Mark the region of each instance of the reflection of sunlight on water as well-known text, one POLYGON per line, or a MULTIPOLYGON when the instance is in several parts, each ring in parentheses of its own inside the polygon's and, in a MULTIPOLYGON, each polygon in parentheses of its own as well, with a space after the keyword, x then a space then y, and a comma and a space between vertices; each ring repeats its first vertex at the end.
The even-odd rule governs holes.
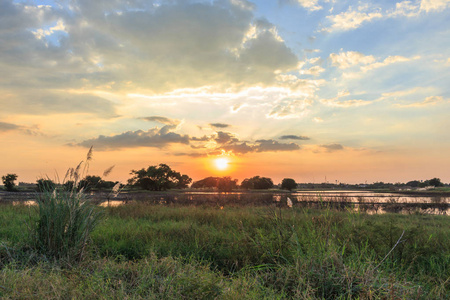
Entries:
POLYGON ((117 207, 125 204, 130 202, 118 200, 109 200, 111 201, 106 201, 99 204, 99 206, 106 207, 117 207))
POLYGON ((34 200, 28 200, 24 201, 13 201, 12 204, 14 206, 22 205, 29 206, 33 206, 37 205, 37 202, 34 200))

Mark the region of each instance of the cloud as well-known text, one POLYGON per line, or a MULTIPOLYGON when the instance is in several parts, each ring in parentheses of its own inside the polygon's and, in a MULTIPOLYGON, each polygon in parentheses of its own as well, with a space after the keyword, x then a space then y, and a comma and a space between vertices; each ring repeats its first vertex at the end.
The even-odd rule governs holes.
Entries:
POLYGON ((85 113, 107 118, 117 117, 116 108, 114 103, 102 97, 95 95, 89 93, 53 90, 49 91, 42 89, 28 89, 15 91, 8 89, 0 93, 0 102, 9 104, 2 107, 3 112, 16 113, 20 111, 22 113, 36 115, 47 115, 57 113, 85 113))
POLYGON ((341 107, 345 108, 350 107, 355 107, 367 105, 372 103, 372 101, 361 100, 355 99, 344 100, 340 100, 341 98, 349 96, 351 94, 347 91, 340 91, 336 97, 327 99, 321 99, 320 102, 328 106, 335 107, 341 107))
POLYGON ((230 151, 234 154, 244 154, 252 152, 255 152, 255 146, 247 144, 247 142, 243 142, 241 143, 235 143, 227 145, 224 146, 216 149, 217 150, 224 150, 228 152, 230 152, 230 151))
POLYGON ((317 76, 324 72, 326 70, 320 66, 314 66, 306 70, 300 70, 300 74, 306 75, 310 75, 317 76))
POLYGON ((219 131, 218 130, 216 138, 214 138, 215 142, 218 144, 224 144, 234 142, 238 142, 238 140, 232 133, 219 131))
POLYGON ((9 131, 16 130, 21 128, 22 127, 15 124, 3 122, 0 122, 0 132, 4 132, 9 131))
POLYGON ((332 144, 320 145, 319 147, 323 148, 328 152, 332 152, 342 150, 345 148, 340 144, 334 143, 332 144))
POLYGON ((301 147, 294 143, 288 143, 290 144, 284 143, 280 143, 276 141, 272 140, 257 140, 256 143, 260 143, 255 147, 256 152, 268 152, 268 151, 272 152, 285 151, 292 151, 300 149, 300 148, 301 147))
POLYGON ((319 4, 319 0, 295 0, 297 3, 309 11, 315 11, 323 9, 324 8, 320 5, 319 4))
POLYGON ((401 56, 389 56, 381 62, 377 62, 364 66, 361 67, 361 71, 365 72, 382 67, 392 64, 400 62, 408 62, 408 61, 420 59, 420 56, 417 56, 410 58, 405 57, 401 56))
POLYGON ((407 104, 397 104, 394 106, 401 107, 405 107, 403 108, 412 107, 420 107, 433 106, 437 104, 442 103, 444 100, 445 99, 441 96, 429 96, 431 97, 427 97, 424 101, 407 104))
POLYGON ((124 148, 149 147, 163 148, 171 144, 189 144, 189 137, 186 135, 181 135, 172 131, 177 126, 167 125, 160 129, 156 127, 145 131, 141 130, 125 132, 117 135, 107 136, 101 135, 96 138, 86 140, 78 144, 80 146, 89 147, 93 146, 97 149, 104 150, 112 150, 124 148))
POLYGON ((371 55, 367 56, 359 52, 354 51, 350 51, 344 52, 341 51, 339 54, 333 53, 329 56, 333 66, 335 66, 341 69, 345 69, 358 65, 365 65, 370 64, 375 62, 375 57, 371 55))
POLYGON ((322 99, 321 102, 329 106, 336 107, 348 108, 349 107, 355 107, 368 105, 372 103, 372 101, 360 100, 355 99, 347 100, 338 100, 335 98, 331 98, 333 99, 322 99))
MULTIPOLYGON (((241 141, 234 133, 219 131, 216 134, 208 137, 206 136, 201 139, 197 138, 191 138, 191 141, 203 141, 204 144, 191 147, 195 149, 206 149, 205 155, 214 155, 223 151, 237 155, 241 155, 249 153, 260 152, 294 151, 300 149, 300 146, 294 143, 283 143, 270 139, 261 139, 254 141, 241 141)), ((310 139, 302 136, 292 136, 285 136, 291 139, 302 140, 310 139)))
POLYGON ((328 27, 325 27, 321 30, 325 32, 342 31, 346 31, 356 29, 360 27, 365 23, 371 22, 375 20, 399 17, 418 17, 423 12, 427 13, 432 12, 440 12, 450 7, 450 0, 423 0, 419 1, 404 1, 395 3, 395 7, 391 9, 383 9, 379 7, 375 7, 368 3, 364 4, 359 3, 356 8, 349 6, 348 10, 335 15, 331 15, 326 17, 328 23, 329 23, 328 27))
POLYGON ((420 5, 420 9, 423 11, 427 12, 434 11, 441 11, 449 7, 450 5, 450 0, 422 0, 420 5))
POLYGON ((19 132, 23 134, 35 136, 39 136, 37 135, 43 136, 43 135, 39 130, 39 128, 36 124, 32 127, 24 126, 11 123, 4 122, 0 122, 0 133, 8 132, 13 131, 19 132))
POLYGON ((227 152, 231 152, 234 154, 241 154, 241 155, 249 153, 260 152, 268 152, 291 151, 295 151, 300 149, 300 146, 294 143, 280 143, 271 139, 266 140, 257 140, 253 143, 245 142, 236 142, 225 145, 221 147, 217 147, 215 151, 219 151, 223 150, 227 152))
POLYGON ((289 139, 294 140, 310 140, 310 138, 306 136, 290 135, 284 135, 279 138, 283 140, 289 139))
POLYGON ((212 86, 214 90, 223 92, 233 88, 244 89, 255 86, 283 85, 277 79, 277 75, 296 69, 299 59, 278 33, 276 26, 265 20, 258 19, 254 14, 254 5, 247 1, 230 0, 218 1, 164 1, 160 3, 137 1, 72 1, 70 5, 36 6, 31 3, 2 1, 0 11, 0 63, 3 73, 10 75, 0 77, 0 91, 3 95, 7 86, 11 102, 17 103, 17 107, 30 107, 29 114, 45 114, 45 109, 38 106, 40 102, 52 112, 109 110, 109 115, 113 115, 114 108, 101 103, 100 99, 91 102, 92 106, 85 105, 81 95, 70 100, 55 101, 47 106, 47 96, 56 91, 78 90, 83 91, 109 90, 116 93, 127 91, 153 95, 165 93, 179 89, 212 86), (36 92, 29 97, 22 92, 31 89, 36 92))
POLYGON ((180 121, 175 119, 171 119, 166 117, 156 116, 151 116, 149 117, 142 117, 138 119, 140 119, 152 122, 156 122, 167 125, 171 125, 178 126, 180 123, 180 121))
POLYGON ((343 78, 356 78, 361 77, 362 73, 366 73, 373 70, 384 67, 394 64, 408 62, 422 58, 419 56, 410 57, 410 58, 402 56, 397 55, 393 56, 389 56, 381 60, 371 55, 367 56, 359 52, 351 51, 346 52, 341 52, 338 54, 334 53, 330 54, 330 60, 332 61, 332 65, 339 68, 344 70, 347 69, 353 70, 349 72, 343 73, 343 78))
POLYGON ((210 126, 216 128, 227 128, 231 126, 232 125, 221 123, 209 123, 210 126))
POLYGON ((331 15, 326 17, 327 21, 331 23, 329 27, 321 29, 323 31, 329 32, 336 31, 346 31, 358 28, 363 24, 374 20, 384 18, 381 12, 376 10, 372 11, 368 4, 366 5, 361 5, 354 9, 351 5, 347 11, 336 15, 331 15))
POLYGON ((308 99, 292 99, 288 98, 277 102, 270 112, 265 116, 269 118, 281 119, 285 119, 303 117, 309 113, 309 107, 312 105, 313 101, 308 99))

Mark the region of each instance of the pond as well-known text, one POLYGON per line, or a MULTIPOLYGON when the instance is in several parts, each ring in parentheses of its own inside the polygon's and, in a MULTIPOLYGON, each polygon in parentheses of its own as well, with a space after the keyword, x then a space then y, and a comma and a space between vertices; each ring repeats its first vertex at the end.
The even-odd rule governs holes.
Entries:
MULTIPOLYGON (((245 192, 234 192, 228 193, 206 192, 164 193, 153 192, 145 193, 121 193, 115 198, 106 193, 87 195, 89 201, 102 206, 117 206, 135 202, 140 202, 152 204, 175 205, 202 205, 219 207, 234 206, 257 206, 274 205, 282 207, 297 207, 324 208, 328 207, 334 209, 362 211, 368 213, 387 213, 385 212, 439 214, 450 215, 450 197, 444 196, 427 196, 390 193, 375 193, 368 191, 303 191, 291 193, 245 192)), ((34 205, 37 193, 12 193, 0 192, 0 203, 8 203, 34 205)))

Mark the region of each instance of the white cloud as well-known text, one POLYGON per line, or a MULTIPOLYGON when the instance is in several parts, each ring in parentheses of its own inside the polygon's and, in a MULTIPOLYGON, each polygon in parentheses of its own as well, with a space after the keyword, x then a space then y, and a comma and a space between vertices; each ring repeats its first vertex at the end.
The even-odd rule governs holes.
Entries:
POLYGON ((410 1, 404 1, 396 3, 395 9, 392 10, 388 12, 388 16, 391 17, 401 16, 412 17, 418 16, 420 12, 420 9, 417 3, 413 3, 410 1))
POLYGON ((47 36, 51 35, 57 31, 59 31, 66 32, 66 28, 63 21, 60 18, 55 25, 55 26, 47 28, 48 29, 40 28, 33 31, 31 32, 37 37, 35 38, 41 39, 47 36))
POLYGON ((300 70, 300 74, 305 75, 310 75, 317 76, 324 72, 326 70, 320 66, 314 66, 306 70, 300 70))
POLYGON ((340 107, 342 108, 355 107, 367 105, 372 103, 371 101, 359 100, 358 99, 340 100, 342 98, 346 97, 350 95, 350 92, 349 92, 345 90, 343 91, 339 91, 336 97, 327 99, 321 99, 320 101, 321 103, 331 107, 340 107))
POLYGON ((299 5, 300 5, 309 11, 315 11, 323 9, 324 8, 320 5, 319 4, 319 0, 296 0, 299 5))
POLYGON ((337 31, 346 31, 356 29, 366 23, 374 21, 378 19, 383 19, 399 17, 417 17, 423 12, 429 13, 430 12, 437 12, 442 11, 450 7, 450 0, 424 0, 420 1, 403 1, 395 3, 395 8, 386 10, 379 7, 375 7, 368 4, 360 5, 355 9, 351 5, 347 11, 334 15, 327 16, 328 26, 323 28, 322 31, 328 32, 337 31))
POLYGON ((362 65, 360 64, 366 65, 375 62, 375 57, 371 55, 367 56, 359 52, 353 51, 349 51, 345 52, 341 52, 338 54, 334 53, 330 54, 330 58, 332 62, 332 65, 337 67, 341 69, 344 69, 349 68, 356 65, 362 65))
POLYGON ((409 107, 420 107, 433 106, 440 103, 444 101, 444 98, 441 96, 429 96, 431 97, 427 97, 424 101, 411 103, 409 104, 397 104, 394 106, 406 108, 409 107))
POLYGON ((405 57, 401 56, 390 56, 380 62, 377 62, 364 66, 361 67, 361 71, 365 72, 378 68, 386 66, 392 64, 400 62, 408 62, 408 61, 420 59, 420 56, 417 56, 410 58, 405 57))
POLYGON ((378 59, 371 55, 367 56, 361 53, 352 51, 342 52, 338 54, 334 53, 330 54, 330 60, 332 61, 332 65, 337 67, 341 69, 348 69, 353 68, 352 71, 343 73, 343 78, 349 79, 353 79, 361 77, 361 75, 370 71, 376 69, 388 66, 394 64, 403 62, 407 62, 420 59, 420 56, 415 56, 410 58, 402 56, 389 56, 383 60, 376 61, 378 59))
POLYGON ((327 16, 327 20, 332 24, 328 27, 323 29, 323 31, 331 32, 334 31, 345 31, 355 29, 361 26, 364 22, 369 22, 376 19, 381 19, 383 16, 380 11, 369 11, 368 5, 364 6, 360 6, 355 10, 351 5, 347 11, 336 15, 327 16))
POLYGON ((450 0, 422 0, 420 5, 420 9, 423 11, 427 12, 434 11, 443 10, 449 7, 450 5, 450 0))

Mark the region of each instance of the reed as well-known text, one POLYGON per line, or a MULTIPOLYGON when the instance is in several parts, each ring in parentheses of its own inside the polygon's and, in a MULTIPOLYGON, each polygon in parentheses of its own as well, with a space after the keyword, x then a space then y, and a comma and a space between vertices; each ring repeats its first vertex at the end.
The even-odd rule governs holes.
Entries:
POLYGON ((83 260, 87 253, 86 249, 90 241, 90 235, 100 220, 100 212, 93 206, 86 201, 83 190, 76 191, 77 184, 89 167, 89 162, 92 158, 92 147, 87 154, 86 161, 82 162, 74 169, 69 169, 64 179, 73 182, 71 189, 59 188, 59 189, 49 185, 42 185, 43 192, 37 196, 37 220, 32 219, 30 228, 31 230, 31 245, 39 254, 43 255, 48 259, 70 266, 83 260))

